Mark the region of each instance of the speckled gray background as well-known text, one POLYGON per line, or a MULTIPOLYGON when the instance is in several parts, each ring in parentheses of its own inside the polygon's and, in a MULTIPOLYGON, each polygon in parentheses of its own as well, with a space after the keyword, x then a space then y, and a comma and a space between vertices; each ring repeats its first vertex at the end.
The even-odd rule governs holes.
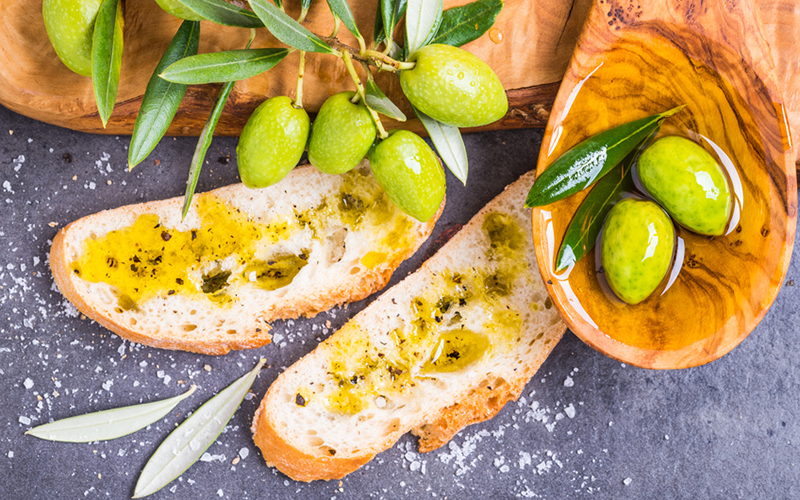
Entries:
MULTIPOLYGON (((330 333, 323 325, 330 320, 334 331, 371 299, 309 320, 275 324, 276 342, 261 349, 215 357, 159 350, 128 343, 76 313, 56 290, 46 261, 50 240, 60 227, 81 216, 126 204, 181 195, 195 139, 165 139, 150 158, 130 174, 126 169, 127 137, 91 136, 38 123, 0 107, 0 432, 0 499, 129 499, 139 471, 160 442, 185 414, 249 369, 261 355, 270 361, 253 386, 253 391, 203 460, 151 499, 311 499, 416 498, 479 499, 487 498, 784 499, 800 497, 800 431, 798 385, 800 381, 800 299, 793 281, 800 276, 797 251, 778 299, 757 329, 736 350, 709 365, 681 371, 654 372, 626 366, 597 354, 568 332, 518 401, 510 403, 495 419, 463 430, 445 449, 419 455, 415 440, 408 437, 341 482, 298 483, 265 466, 248 430, 257 402, 279 373, 330 333), (163 421, 131 436, 96 444, 54 444, 23 435, 26 429, 53 419, 177 395, 193 382, 201 389, 163 421)), ((534 166, 541 138, 541 130, 483 133, 465 137, 471 164, 470 182, 465 189, 448 174, 448 205, 433 237, 453 223, 463 223, 519 175, 534 166)), ((202 191, 236 182, 235 139, 214 139, 198 188, 202 191)), ((418 265, 428 249, 428 244, 395 274, 394 282, 418 265)))

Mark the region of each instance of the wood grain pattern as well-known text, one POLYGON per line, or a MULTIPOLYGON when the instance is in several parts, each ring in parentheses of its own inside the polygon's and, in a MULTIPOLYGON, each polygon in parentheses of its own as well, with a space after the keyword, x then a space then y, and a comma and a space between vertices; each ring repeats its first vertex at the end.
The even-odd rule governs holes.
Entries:
POLYGON ((609 297, 600 286, 595 259, 587 255, 569 273, 554 274, 554 258, 566 228, 586 192, 533 211, 533 228, 539 266, 550 294, 575 333, 597 350, 629 364, 651 368, 679 368, 706 363, 725 354, 743 340, 765 314, 781 286, 790 258, 796 229, 797 187, 786 116, 762 26, 752 1, 704 2, 697 0, 652 0, 646 3, 627 0, 598 0, 594 5, 556 99, 539 158, 540 172, 571 146, 610 127, 686 103, 686 109, 668 120, 660 133, 693 137, 713 153, 713 143, 732 161, 741 180, 741 220, 728 235, 716 238, 703 237, 679 228, 678 235, 685 241, 685 258, 675 283, 662 294, 665 284, 643 303, 631 307, 609 297))
MULTIPOLYGON (((162 12, 152 0, 129 0, 123 75, 118 104, 108 129, 100 127, 92 97, 89 80, 70 73, 57 59, 46 38, 39 1, 4 0, 4 14, 0 22, 0 103, 15 111, 52 124, 93 133, 130 134, 148 78, 179 22, 162 12)), ((494 65, 509 93, 510 107, 508 115, 501 121, 486 128, 515 128, 544 126, 561 79, 591 4, 591 0, 508 0, 496 24, 504 39, 496 44, 486 35, 466 47, 494 65)), ((800 63, 796 33, 800 32, 800 2, 793 0, 759 0, 757 4, 765 27, 765 34, 772 48, 780 85, 784 93, 787 113, 793 125, 794 143, 800 142, 800 63)), ((252 110, 266 98, 279 92, 293 93, 294 64, 287 61, 268 74, 237 85, 216 133, 220 135, 237 136, 252 110)), ((214 85, 191 87, 170 130, 169 135, 198 135, 218 89, 214 85)), ((306 101, 311 111, 317 110, 326 93, 345 89, 348 83, 341 70, 331 72, 321 60, 315 67, 323 72, 308 79, 306 101)), ((242 47, 247 36, 244 30, 227 28, 205 23, 201 52, 242 47)), ((369 27, 376 0, 352 0, 359 23, 369 27)), ((328 28, 324 6, 316 5, 311 13, 312 29, 328 28)), ((389 83, 390 95, 408 109, 390 75, 385 75, 383 83, 389 83)), ((266 34, 262 34, 257 46, 276 44, 266 34)), ((402 126, 418 131, 423 129, 416 119, 402 126)), ((463 4, 468 0, 446 0, 447 7, 463 4)))
MULTIPOLYGON (((93 133, 130 134, 147 81, 180 22, 162 11, 153 0, 127 0, 123 66, 117 106, 106 130, 101 126, 93 100, 90 79, 72 73, 58 59, 47 38, 41 14, 41 1, 4 0, 3 15, 0 19, 0 103, 12 110, 45 122, 93 133)), ((561 76, 565 69, 584 19, 583 14, 591 3, 587 0, 577 0, 570 16, 573 0, 549 0, 543 3, 524 0, 508 0, 495 25, 502 39, 496 44, 487 35, 468 45, 469 49, 492 65, 509 93, 511 108, 509 114, 492 128, 518 128, 544 125, 561 76), (530 20, 525 22, 514 22, 520 15, 530 20)), ((299 55, 293 53, 271 71, 237 84, 216 131, 218 135, 238 135, 253 109, 265 99, 275 95, 293 95, 299 55)), ((316 112, 326 97, 335 92, 351 89, 352 84, 343 65, 334 57, 308 54, 304 102, 309 111, 316 112)), ((197 135, 203 126, 219 87, 214 84, 190 88, 168 133, 172 135, 197 135)), ((249 30, 202 23, 200 53, 241 48, 246 44, 249 30)), ((333 21, 324 2, 314 2, 306 24, 315 33, 330 34, 333 21)), ((372 33, 377 0, 353 0, 352 6, 362 33, 372 33)), ((378 80, 382 88, 410 115, 411 111, 394 74, 382 73, 378 80)), ((265 30, 261 28, 253 47, 279 46, 278 42, 265 30)), ((342 28, 340 36, 345 43, 355 45, 355 40, 342 28)), ((404 127, 422 131, 418 120, 412 120, 404 127)), ((446 7, 461 5, 470 0, 447 0, 446 7)), ((288 11, 299 9, 299 2, 287 2, 288 11)))

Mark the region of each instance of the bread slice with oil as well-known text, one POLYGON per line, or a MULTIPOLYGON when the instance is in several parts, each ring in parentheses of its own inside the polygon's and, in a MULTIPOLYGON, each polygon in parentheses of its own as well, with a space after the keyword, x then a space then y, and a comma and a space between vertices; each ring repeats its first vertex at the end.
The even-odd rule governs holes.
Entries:
POLYGON ((252 431, 267 463, 297 480, 337 479, 355 470, 410 430, 420 438, 420 450, 430 451, 446 443, 464 426, 492 418, 509 400, 516 399, 565 331, 565 326, 549 300, 537 268, 531 237, 529 210, 523 208, 526 194, 535 176, 529 172, 492 201, 415 273, 385 292, 318 347, 279 376, 267 392, 254 417, 252 431))
POLYGON ((295 169, 284 181, 268 188, 253 190, 239 184, 196 195, 186 219, 181 221, 182 198, 132 205, 87 216, 63 228, 53 240, 49 261, 58 288, 81 312, 123 337, 150 346, 209 354, 224 354, 233 349, 255 348, 270 342, 269 326, 274 320, 310 316, 339 304, 359 300, 384 287, 394 270, 428 238, 441 211, 425 224, 412 219, 393 205, 372 176, 367 161, 343 176, 330 176, 309 167, 295 169))

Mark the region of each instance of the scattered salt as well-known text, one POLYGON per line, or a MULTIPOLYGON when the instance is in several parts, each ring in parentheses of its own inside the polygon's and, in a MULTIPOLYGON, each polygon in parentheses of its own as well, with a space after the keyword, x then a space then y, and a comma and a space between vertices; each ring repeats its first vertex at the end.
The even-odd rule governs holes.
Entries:
POLYGON ((25 388, 26 389, 30 389, 33 387, 34 383, 30 378, 26 378, 23 384, 25 388))

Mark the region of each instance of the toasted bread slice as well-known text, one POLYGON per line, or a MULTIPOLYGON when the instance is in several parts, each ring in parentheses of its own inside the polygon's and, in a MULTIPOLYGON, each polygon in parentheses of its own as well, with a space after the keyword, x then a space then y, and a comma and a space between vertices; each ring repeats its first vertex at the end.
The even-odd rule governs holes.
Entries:
POLYGON ((185 221, 181 221, 182 198, 132 205, 88 216, 66 226, 55 236, 50 255, 50 265, 59 289, 80 311, 126 339, 153 346, 209 354, 226 354, 229 350, 259 347, 270 342, 269 325, 273 320, 310 316, 339 304, 359 300, 385 286, 394 270, 427 239, 441 211, 425 224, 411 219, 394 206, 374 179, 366 161, 343 176, 330 176, 309 167, 295 169, 282 183, 255 191, 238 184, 197 195, 185 221))
POLYGON ((254 417, 252 431, 267 463, 297 480, 337 479, 355 470, 379 452, 391 447, 408 430, 420 437, 420 450, 429 451, 442 445, 464 426, 491 418, 510 400, 516 399, 565 331, 565 325, 549 300, 539 274, 532 245, 529 210, 524 209, 525 195, 535 177, 529 172, 492 201, 415 273, 391 288, 317 348, 280 375, 267 392, 254 417))

